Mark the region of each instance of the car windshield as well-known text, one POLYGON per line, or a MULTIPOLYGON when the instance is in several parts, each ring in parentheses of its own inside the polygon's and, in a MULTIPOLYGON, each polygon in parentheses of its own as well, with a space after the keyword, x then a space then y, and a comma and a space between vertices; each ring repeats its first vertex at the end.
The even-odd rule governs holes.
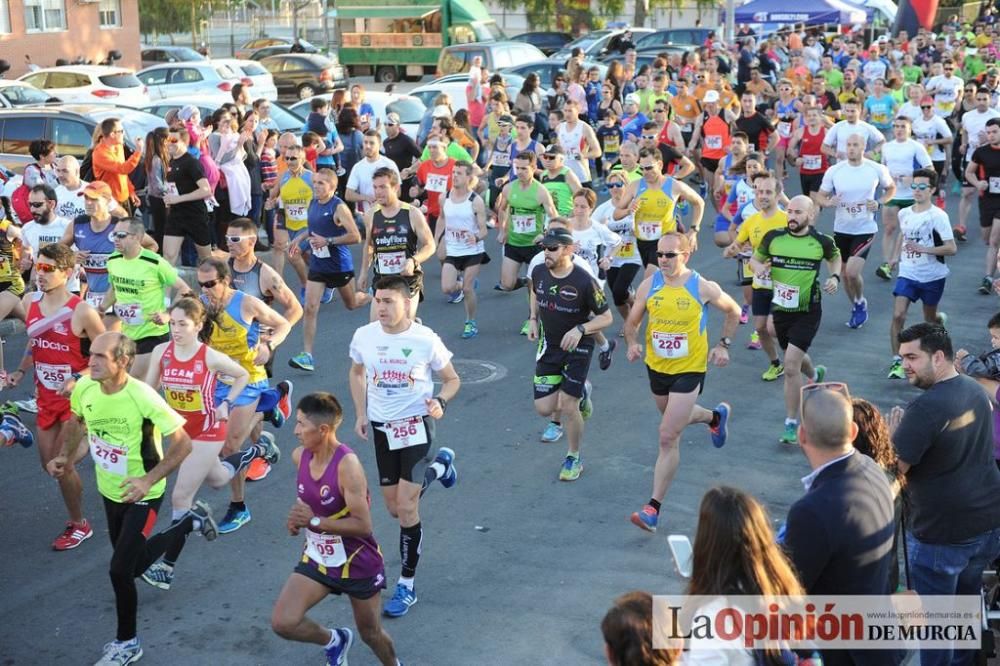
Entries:
POLYGON ((405 124, 413 124, 420 123, 426 110, 425 104, 419 98, 403 98, 392 102, 386 106, 386 114, 393 112, 397 113, 400 117, 400 121, 405 124))
POLYGON ((172 49, 171 53, 179 60, 187 62, 194 61, 203 61, 208 59, 205 56, 190 48, 184 47, 172 49))
POLYGON ((267 71, 261 65, 254 63, 247 62, 239 64, 239 69, 241 69, 244 75, 252 77, 257 76, 266 75, 267 71))
MULTIPOLYGON (((293 132, 297 133, 301 131, 305 120, 304 118, 287 108, 275 103, 271 103, 270 117, 274 120, 281 132, 293 132)), ((307 114, 307 110, 303 108, 303 112, 307 114)))
POLYGON ((47 93, 36 89, 32 87, 21 85, 13 85, 0 88, 0 95, 2 95, 14 106, 46 103, 52 97, 47 93))
POLYGON ((101 83, 110 87, 120 89, 138 87, 142 87, 143 84, 140 81, 134 74, 128 72, 118 73, 99 76, 98 78, 101 83))
POLYGON ((599 30, 588 33, 565 45, 562 50, 570 50, 579 47, 586 51, 597 42, 611 33, 606 30, 599 30))

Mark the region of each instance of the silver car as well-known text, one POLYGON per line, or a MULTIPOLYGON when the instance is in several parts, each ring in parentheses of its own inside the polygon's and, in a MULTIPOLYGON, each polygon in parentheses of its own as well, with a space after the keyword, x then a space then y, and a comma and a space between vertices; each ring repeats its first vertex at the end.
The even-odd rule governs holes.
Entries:
POLYGON ((152 101, 173 97, 195 95, 204 96, 207 101, 219 104, 232 101, 231 88, 240 82, 241 77, 228 66, 210 61, 184 62, 156 65, 139 71, 135 76, 148 87, 149 97, 152 101))

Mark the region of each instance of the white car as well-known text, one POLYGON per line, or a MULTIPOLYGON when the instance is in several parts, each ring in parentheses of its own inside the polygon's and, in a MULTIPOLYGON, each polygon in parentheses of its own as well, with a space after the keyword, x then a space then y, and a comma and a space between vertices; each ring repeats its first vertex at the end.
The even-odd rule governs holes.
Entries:
POLYGON ((67 103, 84 103, 101 102, 131 106, 141 106, 149 103, 148 89, 129 68, 94 65, 67 66, 44 68, 21 76, 18 80, 32 85, 67 103))
POLYGON ((149 88, 149 99, 153 101, 172 97, 198 95, 217 105, 233 101, 231 93, 233 85, 240 83, 241 77, 227 65, 211 61, 191 61, 156 65, 137 72, 136 77, 149 88))
POLYGON ((254 100, 263 98, 273 102, 277 100, 277 89, 274 83, 273 76, 258 62, 251 60, 227 59, 213 59, 212 62, 227 66, 240 78, 244 86, 249 86, 250 97, 254 100))
MULTIPOLYGON (((419 98, 411 95, 370 91, 366 91, 365 100, 372 108, 374 118, 384 124, 388 113, 393 112, 399 114, 403 131, 412 137, 416 137, 420 121, 426 111, 426 107, 419 98)), ((291 111, 304 118, 309 118, 311 100, 316 98, 331 99, 333 93, 326 93, 297 103, 289 107, 291 111)), ((385 135, 384 126, 381 134, 385 135)))
POLYGON ((27 83, 16 81, 0 79, 0 108, 12 108, 24 106, 32 106, 50 103, 50 100, 59 100, 46 91, 40 90, 27 83))
MULTIPOLYGON (((409 94, 420 99, 427 108, 432 108, 438 94, 445 93, 450 96, 453 110, 467 109, 466 88, 468 81, 468 72, 448 75, 413 89, 409 94)), ((523 76, 512 73, 503 72, 508 97, 511 101, 515 100, 524 80, 523 76)))

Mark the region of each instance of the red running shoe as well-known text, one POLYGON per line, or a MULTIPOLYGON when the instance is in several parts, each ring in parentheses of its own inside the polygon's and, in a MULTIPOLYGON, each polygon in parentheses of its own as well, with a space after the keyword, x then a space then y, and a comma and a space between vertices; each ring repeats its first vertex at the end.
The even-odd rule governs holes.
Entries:
POLYGON ((87 520, 85 519, 80 523, 67 522, 65 530, 56 538, 51 547, 57 551, 71 550, 81 545, 83 541, 93 536, 93 532, 87 520))

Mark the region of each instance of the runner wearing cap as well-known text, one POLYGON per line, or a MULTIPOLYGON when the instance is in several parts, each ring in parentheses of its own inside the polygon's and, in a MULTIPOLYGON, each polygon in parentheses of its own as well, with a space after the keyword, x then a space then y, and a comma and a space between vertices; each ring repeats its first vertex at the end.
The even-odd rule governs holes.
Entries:
MULTIPOLYGON (((720 93, 716 90, 707 90, 703 100, 704 111, 695 122, 691 139, 687 147, 689 154, 693 154, 701 145, 701 155, 699 161, 699 171, 703 181, 700 194, 704 197, 708 196, 709 184, 714 188, 714 177, 720 162, 727 154, 730 143, 731 132, 730 128, 737 118, 727 109, 720 109, 720 93)), ((716 196, 713 190, 712 195, 713 205, 716 205, 716 196)))
POLYGON ((425 194, 426 221, 431 231, 435 232, 437 219, 440 214, 442 197, 451 189, 451 178, 457 159, 448 155, 446 144, 439 138, 433 137, 427 141, 426 152, 430 157, 422 161, 416 171, 417 184, 411 186, 409 193, 414 200, 425 194))
POLYGON ((587 375, 594 352, 593 335, 611 325, 614 318, 604 294, 594 278, 587 270, 574 264, 574 237, 567 229, 551 229, 542 237, 545 262, 535 267, 530 276, 532 287, 530 294, 529 340, 539 340, 534 379, 535 409, 543 418, 558 414, 568 442, 568 451, 561 467, 559 477, 560 481, 575 481, 582 472, 581 449, 585 416, 589 418, 592 407, 589 398, 590 391, 587 375), (581 412, 581 400, 586 400, 588 404, 581 412))
POLYGON ((640 137, 643 125, 650 119, 639 110, 641 100, 638 94, 634 93, 630 93, 625 96, 623 104, 623 114, 621 120, 621 124, 623 132, 626 138, 631 138, 636 140, 640 137))
POLYGON ((553 202, 560 216, 569 217, 572 213, 572 199, 574 194, 581 189, 581 184, 575 173, 565 166, 565 151, 559 144, 552 144, 547 147, 541 157, 543 168, 539 180, 552 196, 553 202))

